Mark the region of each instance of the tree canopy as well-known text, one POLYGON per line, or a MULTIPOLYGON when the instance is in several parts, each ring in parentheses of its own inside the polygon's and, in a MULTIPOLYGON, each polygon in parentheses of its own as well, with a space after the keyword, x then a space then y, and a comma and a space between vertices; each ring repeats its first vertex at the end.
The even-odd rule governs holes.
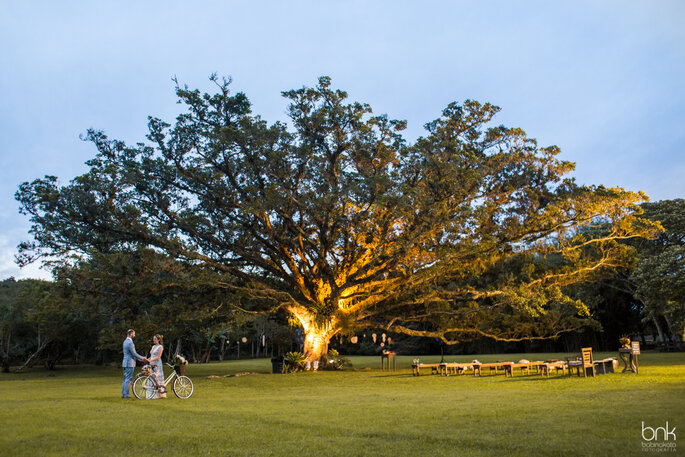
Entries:
POLYGON ((230 81, 211 76, 218 89, 210 94, 177 85, 175 93, 188 110, 178 116, 173 126, 157 118, 149 118, 147 141, 132 145, 108 138, 102 131, 90 130, 84 138, 96 146, 97 155, 88 162, 89 171, 62 186, 54 175, 22 184, 17 194, 22 212, 31 216, 33 240, 20 245, 20 263, 46 257, 61 259, 147 247, 195 267, 219 272, 217 279, 226 289, 241 290, 251 307, 269 303, 267 311, 286 310, 304 329, 309 357, 319 357, 332 336, 362 328, 376 328, 413 335, 438 337, 449 343, 482 336, 508 341, 551 337, 580 328, 590 316, 584 304, 567 296, 563 288, 624 261, 627 246, 617 241, 656 234, 660 224, 640 218, 644 193, 600 186, 581 186, 567 176, 574 164, 560 159, 557 146, 541 147, 521 129, 491 124, 499 108, 471 100, 447 105, 440 117, 426 124, 426 135, 411 143, 401 136, 406 122, 375 114, 367 104, 347 101, 347 93, 332 88, 330 78, 321 77, 315 87, 285 91, 290 123, 268 123, 252 113, 246 94, 229 92, 230 81))

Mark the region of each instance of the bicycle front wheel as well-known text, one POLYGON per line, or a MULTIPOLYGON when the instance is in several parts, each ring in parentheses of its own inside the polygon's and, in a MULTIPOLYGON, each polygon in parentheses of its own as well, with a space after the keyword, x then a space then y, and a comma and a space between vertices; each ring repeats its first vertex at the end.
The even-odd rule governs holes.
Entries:
POLYGON ((193 384, 190 378, 182 375, 176 378, 173 383, 173 390, 176 396, 181 399, 187 399, 192 395, 194 388, 193 384))
POLYGON ((147 399, 151 398, 153 393, 155 389, 155 381, 149 376, 138 376, 133 383, 132 388, 134 396, 139 399, 147 399))

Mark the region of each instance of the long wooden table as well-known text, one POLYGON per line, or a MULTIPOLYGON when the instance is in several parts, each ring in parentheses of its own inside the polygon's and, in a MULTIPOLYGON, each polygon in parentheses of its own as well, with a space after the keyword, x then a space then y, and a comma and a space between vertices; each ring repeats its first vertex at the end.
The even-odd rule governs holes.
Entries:
POLYGON ((423 368, 430 368, 431 370, 431 374, 434 374, 439 373, 440 369, 440 363, 416 363, 412 364, 412 374, 415 376, 420 376, 420 369, 423 368))
POLYGON ((442 363, 440 367, 440 373, 443 375, 448 375, 451 373, 455 375, 463 375, 469 370, 473 369, 474 363, 461 363, 453 362, 451 363, 442 363))
POLYGON ((567 362, 563 361, 549 361, 540 365, 539 368, 540 373, 542 376, 549 377, 550 371, 555 370, 557 374, 560 370, 563 376, 565 370, 568 370, 568 366, 567 362))
POLYGON ((540 373, 540 367, 546 363, 542 361, 532 361, 530 362, 526 362, 512 363, 508 364, 505 368, 505 376, 514 376, 514 371, 517 367, 521 370, 521 374, 529 374, 531 369, 535 370, 536 373, 540 373))
MULTIPOLYGON (((569 369, 568 362, 562 361, 551 360, 546 362, 540 361, 535 361, 518 363, 510 362, 480 363, 466 363, 448 362, 438 363, 414 363, 412 366, 412 374, 419 377, 421 369, 431 369, 431 374, 438 374, 444 376, 448 376, 449 374, 464 375, 467 371, 472 369, 475 376, 482 376, 482 369, 489 369, 491 373, 498 374, 501 369, 507 377, 513 377, 515 368, 521 369, 521 374, 530 374, 530 369, 543 376, 548 377, 552 370, 563 373, 569 369)), ((609 372, 613 372, 618 363, 616 359, 610 358, 605 360, 594 361, 595 366, 599 367, 602 374, 609 372)))
POLYGON ((418 363, 412 364, 412 373, 415 377, 420 375, 420 370, 430 368, 431 370, 431 374, 439 374, 443 376, 447 376, 450 374, 465 374, 466 371, 473 368, 474 364, 472 363, 460 363, 452 362, 450 363, 445 362, 441 363, 418 363))
POLYGON ((499 370, 503 370, 506 376, 508 368, 514 363, 510 362, 497 362, 493 363, 476 363, 472 364, 474 371, 474 376, 482 376, 482 369, 489 369, 491 375, 493 371, 498 375, 499 370))

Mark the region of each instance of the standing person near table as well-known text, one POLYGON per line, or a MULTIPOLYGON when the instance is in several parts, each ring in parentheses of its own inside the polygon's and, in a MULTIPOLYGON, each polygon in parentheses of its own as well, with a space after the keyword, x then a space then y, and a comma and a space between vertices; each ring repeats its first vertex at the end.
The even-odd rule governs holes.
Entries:
POLYGON ((123 369, 122 398, 130 398, 130 386, 137 360, 146 361, 147 359, 137 353, 132 339, 135 338, 135 332, 132 328, 127 331, 127 337, 123 343, 123 354, 124 356, 122 364, 123 369))
MULTIPOLYGON (((153 370, 153 374, 157 379, 157 384, 160 385, 164 383, 164 376, 161 358, 163 350, 163 338, 161 334, 155 334, 153 337, 153 342, 154 344, 150 350, 150 355, 148 360, 153 370)), ((166 398, 166 392, 161 393, 156 392, 152 398, 166 398)))

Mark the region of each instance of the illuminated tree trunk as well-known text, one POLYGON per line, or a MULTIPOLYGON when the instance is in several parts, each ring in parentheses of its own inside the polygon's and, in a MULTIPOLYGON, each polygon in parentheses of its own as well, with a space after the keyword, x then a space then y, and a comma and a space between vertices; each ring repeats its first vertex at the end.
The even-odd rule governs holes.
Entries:
POLYGON ((316 316, 304 307, 293 305, 287 308, 293 316, 298 320, 302 327, 305 335, 304 348, 304 352, 309 362, 313 363, 322 359, 328 352, 328 345, 330 340, 339 330, 337 326, 337 319, 334 317, 321 321, 317 321, 316 316))
POLYGON ((304 352, 307 356, 307 360, 313 362, 321 359, 328 351, 328 345, 330 337, 327 338, 324 332, 317 329, 311 329, 305 333, 304 352))

